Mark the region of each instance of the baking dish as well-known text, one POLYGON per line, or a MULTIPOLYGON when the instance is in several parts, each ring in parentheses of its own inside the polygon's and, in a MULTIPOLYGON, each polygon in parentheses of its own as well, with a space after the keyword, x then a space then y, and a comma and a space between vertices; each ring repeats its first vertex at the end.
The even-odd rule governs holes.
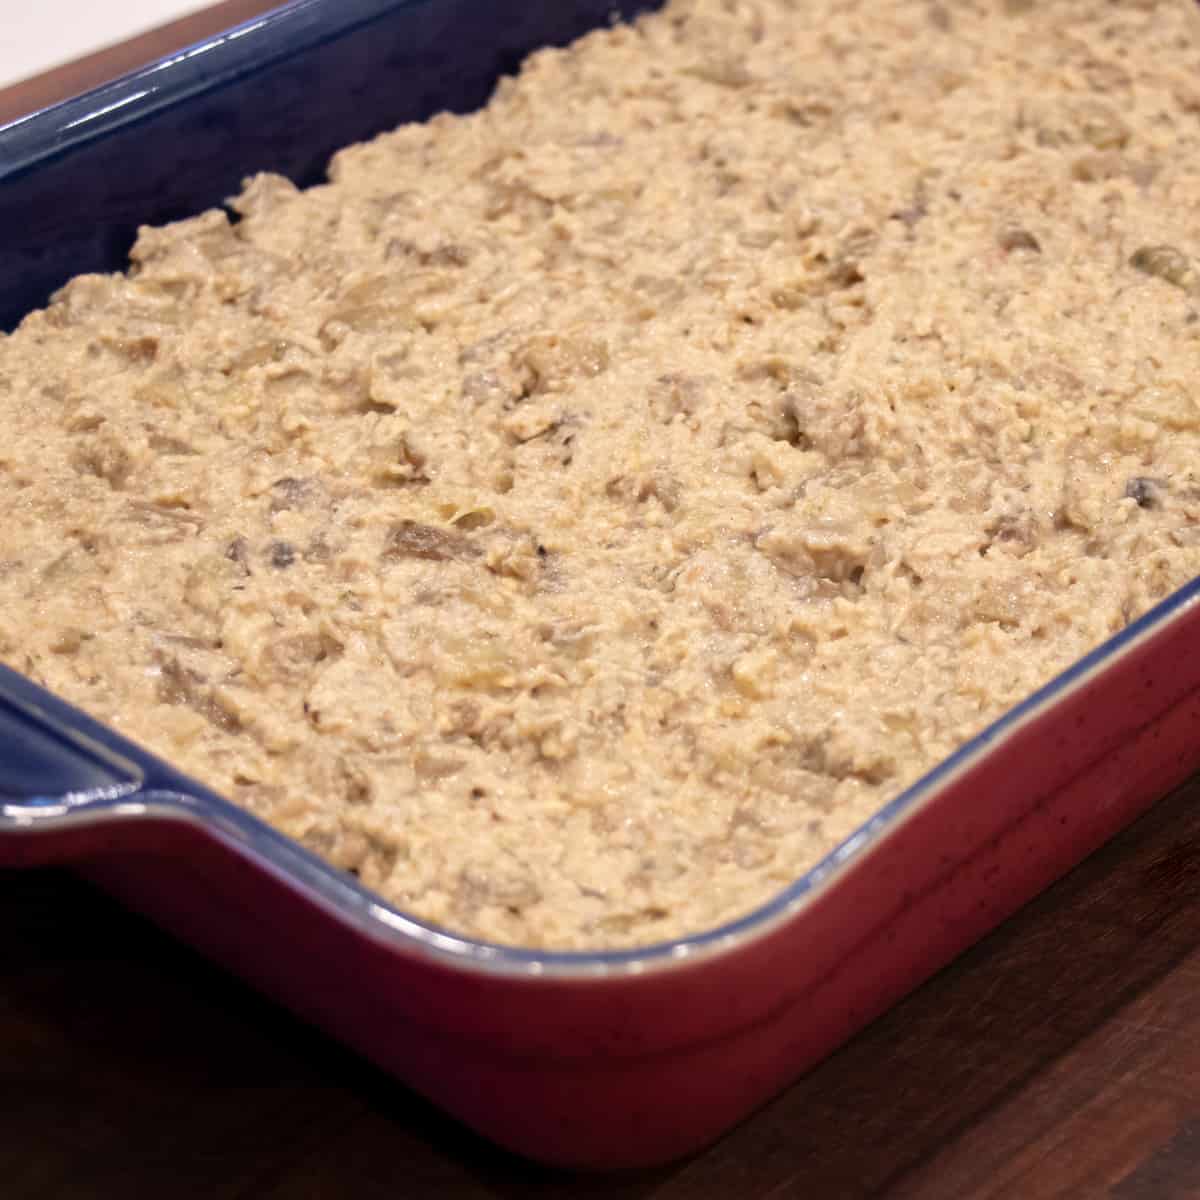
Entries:
MULTIPOLYGON (((0 669, 0 865, 65 862, 404 1079, 485 1134, 518 1152, 563 1165, 610 1167, 652 1164, 686 1153, 713 1138, 1073 864, 1200 763, 1200 668, 1193 663, 1200 584, 1189 585, 987 730, 885 808, 819 865, 758 911, 716 930, 643 950, 587 954, 520 951, 464 939, 409 918, 251 817, 9 670, 0 669)), ((304 0, 88 96, 0 130, 0 311, 10 324, 74 273, 119 267, 137 223, 168 220, 222 201, 248 172, 269 167, 310 183, 333 148, 442 107, 469 108, 483 99, 493 79, 535 44, 564 39, 607 18, 611 4, 560 4, 304 0)))

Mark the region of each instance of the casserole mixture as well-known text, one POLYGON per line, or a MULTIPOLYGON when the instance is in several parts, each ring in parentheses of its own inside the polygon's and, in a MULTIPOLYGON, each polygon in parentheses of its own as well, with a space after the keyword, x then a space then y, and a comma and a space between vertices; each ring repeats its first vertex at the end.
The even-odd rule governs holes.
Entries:
POLYGON ((300 839, 409 912, 473 936, 532 946, 592 948, 644 944, 713 926, 767 900, 963 740, 1200 570, 1200 45, 1184 0, 673 0, 661 13, 534 56, 481 113, 408 126, 336 156, 328 184, 306 190, 260 175, 224 210, 139 234, 128 275, 78 277, 0 343, 0 657, 300 839))

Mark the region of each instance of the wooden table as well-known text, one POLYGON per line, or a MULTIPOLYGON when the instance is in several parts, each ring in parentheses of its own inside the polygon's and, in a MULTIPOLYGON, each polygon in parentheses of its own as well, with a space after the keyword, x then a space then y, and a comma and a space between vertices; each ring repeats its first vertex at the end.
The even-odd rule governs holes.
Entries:
POLYGON ((1193 784, 1160 803, 1148 816, 717 1145, 693 1160, 656 1172, 605 1178, 574 1177, 540 1170, 489 1148, 405 1090, 81 883, 60 873, 0 874, 0 1194, 9 1200, 161 1197, 165 1200, 445 1199, 611 1197, 617 1200, 771 1200, 881 1196, 925 1200, 1075 1197, 1158 1200, 1200 1196, 1200 785, 1193 784))
MULTIPOLYGON (((1200 1197, 1200 781, 1162 802, 1146 818, 708 1152, 662 1171, 601 1179, 539 1171, 483 1144, 408 1092, 65 873, 0 874, 0 1195, 6 1200, 190 1200, 485 1198, 613 1197, 617 1200, 785 1200, 790 1197, 1000 1198, 1101 1197, 1130 1200, 1200 1197)), ((231 0, 215 9, 0 95, 0 120, 100 80, 266 6, 261 0, 231 0)))

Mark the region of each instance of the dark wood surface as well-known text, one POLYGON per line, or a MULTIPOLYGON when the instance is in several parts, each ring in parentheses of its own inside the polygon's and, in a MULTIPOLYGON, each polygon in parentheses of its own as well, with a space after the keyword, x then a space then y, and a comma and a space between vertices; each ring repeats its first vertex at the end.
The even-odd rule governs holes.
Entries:
MULTIPOLYGON (((1200 783, 1158 805, 1145 819, 718 1144, 693 1160, 648 1174, 590 1178, 545 1172, 484 1145, 408 1092, 70 876, 58 872, 0 873, 0 1195, 4 1200, 385 1198, 675 1200, 894 1197, 912 1200, 1087 1197, 1140 1200, 1200 1197, 1200 783)), ((230 0, 214 9, 0 94, 0 120, 48 103, 268 7, 262 0, 230 0)))
POLYGON ((1149 815, 706 1153, 660 1171, 613 1177, 573 1176, 544 1171, 488 1147, 407 1091, 68 874, 0 872, 0 1194, 8 1200, 156 1197, 205 1200, 436 1197, 505 1200, 610 1197, 622 1200, 883 1196, 940 1200, 1073 1197, 1160 1200, 1200 1196, 1200 784, 1162 800, 1149 815))

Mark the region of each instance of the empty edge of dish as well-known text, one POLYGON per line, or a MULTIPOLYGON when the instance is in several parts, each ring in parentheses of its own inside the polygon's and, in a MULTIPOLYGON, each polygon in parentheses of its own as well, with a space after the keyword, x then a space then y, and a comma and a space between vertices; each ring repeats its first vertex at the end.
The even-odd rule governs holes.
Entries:
POLYGON ((304 48, 365 23, 393 8, 410 6, 423 0, 345 0, 332 19, 325 0, 292 0, 95 88, 0 125, 0 144, 4 148, 0 179, 23 174, 35 166, 103 133, 112 132, 130 122, 143 119, 166 106, 186 100, 198 91, 212 89, 246 71, 259 70, 304 48))

